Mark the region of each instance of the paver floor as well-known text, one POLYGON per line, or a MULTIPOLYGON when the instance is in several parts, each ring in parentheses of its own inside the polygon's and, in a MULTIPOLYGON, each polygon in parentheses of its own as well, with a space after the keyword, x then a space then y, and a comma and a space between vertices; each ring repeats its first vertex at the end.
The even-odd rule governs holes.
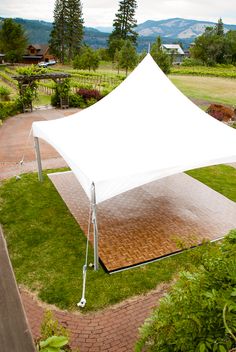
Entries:
MULTIPOLYGON (((193 178, 185 174, 177 174, 139 187, 101 203, 97 207, 99 239, 99 253, 100 259, 108 271, 112 271, 135 265, 168 255, 181 249, 180 245, 189 247, 200 244, 204 240, 214 240, 223 236, 230 230, 236 227, 236 204, 193 178)), ((82 188, 72 172, 50 174, 49 176, 75 218, 79 223, 85 234, 88 226, 89 203, 88 199, 82 188)))

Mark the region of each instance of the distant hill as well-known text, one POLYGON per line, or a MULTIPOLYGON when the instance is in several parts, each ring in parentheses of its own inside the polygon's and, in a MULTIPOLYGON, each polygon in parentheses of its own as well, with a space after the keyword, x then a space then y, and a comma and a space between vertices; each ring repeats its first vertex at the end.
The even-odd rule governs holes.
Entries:
MULTIPOLYGON (((153 43, 156 37, 160 35, 164 43, 178 43, 180 40, 184 48, 187 48, 192 41, 198 36, 202 34, 207 26, 213 26, 216 24, 212 22, 191 20, 179 18, 172 18, 172 19, 157 21, 153 21, 149 20, 137 26, 137 32, 139 33, 138 44, 138 51, 140 52, 144 49, 148 48, 149 43, 153 43)), ((53 23, 36 20, 30 20, 19 18, 15 18, 14 20, 25 28, 29 43, 34 43, 43 44, 48 42, 53 23)), ((84 41, 86 44, 96 48, 106 47, 108 38, 112 28, 110 27, 99 27, 97 28, 85 27, 84 41)), ((236 25, 224 25, 225 31, 232 30, 236 30, 236 25)), ((0 16, 0 25, 3 20, 0 16)))
MULTIPOLYGON (((151 37, 155 36, 155 37, 159 35, 166 38, 170 37, 182 40, 185 39, 194 39, 203 33, 206 27, 215 26, 216 23, 204 21, 191 20, 179 18, 174 18, 165 20, 157 21, 153 21, 149 20, 143 23, 138 25, 136 29, 140 36, 147 36, 151 37)), ((236 30, 236 25, 229 25, 225 24, 224 27, 225 31, 232 30, 236 30)))

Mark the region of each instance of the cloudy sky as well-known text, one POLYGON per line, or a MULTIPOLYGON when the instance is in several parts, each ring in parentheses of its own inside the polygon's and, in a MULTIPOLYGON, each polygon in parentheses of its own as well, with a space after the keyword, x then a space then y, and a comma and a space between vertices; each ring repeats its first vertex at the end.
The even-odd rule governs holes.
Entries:
MULTIPOLYGON (((136 13, 136 17, 139 24, 149 19, 156 20, 178 17, 201 20, 217 21, 221 16, 225 24, 236 24, 235 0, 227 0, 223 1, 215 0, 137 0, 138 8, 136 13)), ((5 17, 19 17, 29 19, 38 19, 48 21, 53 21, 54 0, 0 0, 0 16, 5 17)), ((112 22, 115 14, 118 8, 119 0, 82 0, 84 18, 86 26, 112 26, 112 22)))

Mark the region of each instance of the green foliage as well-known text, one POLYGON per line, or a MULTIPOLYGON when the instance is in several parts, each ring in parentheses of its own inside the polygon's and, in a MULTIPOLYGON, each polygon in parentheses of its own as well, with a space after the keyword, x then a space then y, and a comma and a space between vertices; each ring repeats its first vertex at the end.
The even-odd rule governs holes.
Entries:
POLYGON ((236 64, 236 31, 230 31, 225 34, 222 19, 220 19, 215 27, 207 27, 204 33, 195 40, 195 45, 191 49, 191 55, 195 58, 201 60, 205 65, 209 66, 213 66, 218 63, 227 63, 236 64))
POLYGON ((160 37, 157 37, 157 39, 155 43, 151 46, 151 54, 153 58, 155 61, 165 74, 167 74, 170 72, 171 64, 171 60, 170 55, 169 55, 162 50, 161 45, 162 44, 161 39, 160 37))
POLYGON ((50 47, 53 53, 59 58, 60 62, 71 61, 78 52, 81 47, 83 36, 83 26, 82 9, 81 5, 80 0, 58 0, 55 2, 54 15, 54 19, 53 28, 50 37, 50 47))
POLYGON ((141 337, 137 345, 136 351, 141 351, 145 345, 145 351, 167 351, 190 352, 213 351, 217 352, 228 351, 236 346, 235 338, 232 337, 236 332, 236 293, 235 289, 236 281, 236 260, 235 256, 236 250, 236 230, 232 230, 221 244, 209 245, 202 255, 201 266, 196 267, 192 272, 182 272, 178 281, 171 290, 161 301, 159 308, 156 308, 150 319, 146 321, 141 330, 141 337))
POLYGON ((55 91, 55 92, 51 97, 51 104, 54 106, 59 106, 60 104, 60 98, 65 98, 69 96, 70 94, 71 87, 71 83, 69 78, 65 78, 62 82, 59 82, 54 85, 55 91))
POLYGON ((187 67, 196 66, 203 66, 203 64, 202 60, 193 58, 185 58, 182 63, 181 66, 187 67))
POLYGON ((11 92, 10 89, 4 86, 0 86, 0 100, 3 101, 8 101, 10 100, 10 96, 11 92))
POLYGON ((177 67, 178 66, 173 66, 171 69, 171 74, 187 75, 200 76, 218 77, 227 78, 236 78, 236 70, 235 66, 230 65, 226 65, 220 64, 222 65, 215 65, 214 67, 194 65, 195 66, 189 66, 181 65, 177 67))
POLYGON ((11 19, 7 18, 8 19, 4 19, 1 30, 0 31, 0 48, 6 55, 5 59, 8 61, 12 62, 16 62, 20 61, 26 49, 27 45, 27 39, 22 26, 11 19))
POLYGON ((120 51, 119 56, 119 61, 120 67, 125 69, 126 71, 126 76, 128 72, 128 69, 132 69, 133 68, 137 65, 138 59, 138 58, 135 47, 132 44, 130 40, 125 40, 123 45, 120 51))
POLYGON ((99 66, 99 62, 100 58, 98 52, 91 48, 92 47, 84 46, 81 50, 79 55, 77 55, 74 59, 73 64, 73 68, 76 69, 81 69, 85 70, 87 69, 90 71, 92 68, 95 71, 99 66))
POLYGON ((10 116, 14 116, 15 115, 21 111, 21 106, 20 108, 19 104, 17 100, 14 101, 5 102, 1 102, 0 100, 0 120, 3 120, 10 116))
POLYGON ((48 338, 56 335, 57 336, 64 336, 68 339, 69 338, 69 334, 67 330, 55 319, 52 312, 48 310, 44 314, 43 320, 41 326, 41 333, 40 335, 42 340, 44 340, 48 339, 48 338))
POLYGON ((118 11, 115 16, 113 23, 113 30, 109 37, 108 42, 108 49, 111 59, 113 59, 116 49, 120 50, 123 44, 122 41, 129 39, 135 46, 136 44, 138 35, 135 31, 135 27, 137 26, 137 22, 135 18, 135 13, 137 6, 137 0, 121 0, 119 3, 119 7, 118 11))
POLYGON ((62 352, 66 350, 60 348, 64 347, 68 343, 68 339, 66 337, 62 336, 53 336, 51 337, 50 337, 46 340, 40 342, 39 347, 40 345, 39 351, 44 352, 62 352))
POLYGON ((40 67, 36 65, 29 65, 31 66, 21 67, 20 67, 16 70, 19 75, 29 76, 33 76, 47 73, 47 69, 42 67, 40 67))

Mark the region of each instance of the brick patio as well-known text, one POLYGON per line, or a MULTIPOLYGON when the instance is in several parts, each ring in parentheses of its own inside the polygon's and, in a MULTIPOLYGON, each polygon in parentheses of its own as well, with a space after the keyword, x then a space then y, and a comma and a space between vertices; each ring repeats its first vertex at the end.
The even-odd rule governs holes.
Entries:
MULTIPOLYGON (((156 181, 122 194, 99 204, 97 210, 99 237, 99 253, 100 259, 108 271, 112 271, 156 259, 180 250, 179 242, 183 245, 189 247, 200 244, 204 240, 215 240, 223 236, 230 230, 236 227, 236 204, 217 192, 211 189, 200 182, 185 174, 179 174, 156 181)), ((87 196, 72 172, 50 174, 49 176, 71 212, 86 234, 88 225, 89 203, 87 196)))

